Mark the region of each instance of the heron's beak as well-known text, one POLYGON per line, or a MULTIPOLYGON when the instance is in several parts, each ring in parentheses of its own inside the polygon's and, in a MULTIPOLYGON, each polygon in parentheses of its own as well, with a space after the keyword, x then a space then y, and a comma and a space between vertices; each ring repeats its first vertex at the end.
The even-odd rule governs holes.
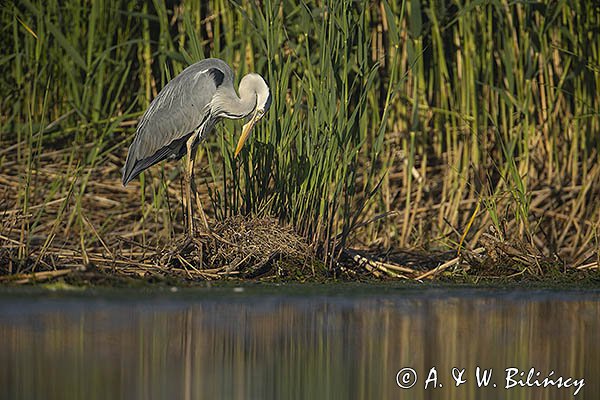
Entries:
POLYGON ((242 133, 238 142, 235 152, 234 156, 237 157, 243 146, 247 140, 253 128, 256 123, 260 118, 259 113, 257 109, 251 119, 243 126, 242 133))

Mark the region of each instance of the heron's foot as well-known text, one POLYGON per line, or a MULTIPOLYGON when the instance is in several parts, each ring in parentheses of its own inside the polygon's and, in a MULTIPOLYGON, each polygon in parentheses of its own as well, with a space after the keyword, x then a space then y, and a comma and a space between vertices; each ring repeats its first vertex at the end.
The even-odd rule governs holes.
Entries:
POLYGON ((191 220, 192 222, 191 226, 188 224, 186 224, 186 229, 184 233, 184 237, 194 241, 201 237, 213 237, 212 230, 208 224, 205 218, 204 223, 200 222, 197 217, 192 216, 191 220))
POLYGON ((169 250, 164 253, 161 258, 161 263, 165 265, 171 265, 174 260, 179 260, 180 263, 182 257, 185 259, 191 253, 197 250, 198 245, 193 238, 189 236, 187 233, 183 236, 176 239, 169 250))
POLYGON ((186 234, 182 241, 177 244, 175 250, 178 254, 183 252, 188 249, 189 246, 193 244, 193 238, 186 234))
POLYGON ((204 230, 200 229, 196 231, 191 236, 188 231, 176 241, 175 246, 180 252, 184 251, 188 251, 191 249, 199 249, 205 246, 205 243, 207 243, 207 238, 212 238, 211 234, 202 231, 204 230))

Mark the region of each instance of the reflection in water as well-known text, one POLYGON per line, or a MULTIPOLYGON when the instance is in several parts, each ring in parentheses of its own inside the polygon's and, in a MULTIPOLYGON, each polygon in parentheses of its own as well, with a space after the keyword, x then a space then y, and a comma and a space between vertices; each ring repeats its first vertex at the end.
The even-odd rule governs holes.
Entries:
POLYGON ((321 399, 572 399, 575 388, 504 388, 505 368, 537 369, 540 381, 554 369, 554 376, 585 378, 585 384, 576 399, 600 399, 600 297, 598 293, 576 294, 529 293, 483 295, 484 292, 422 291, 418 293, 398 291, 394 295, 351 294, 288 296, 280 295, 227 293, 216 296, 201 292, 192 295, 113 299, 102 297, 45 298, 38 295, 28 299, 4 296, 0 301, 0 396, 7 399, 222 399, 321 399), (418 374, 417 384, 409 391, 398 388, 395 375, 402 367, 412 367, 418 374), (474 376, 476 366, 494 371, 488 388, 478 388, 474 376), (439 388, 423 389, 430 368, 436 367, 439 388), (462 378, 468 381, 456 388, 451 373, 453 367, 466 370, 462 378))

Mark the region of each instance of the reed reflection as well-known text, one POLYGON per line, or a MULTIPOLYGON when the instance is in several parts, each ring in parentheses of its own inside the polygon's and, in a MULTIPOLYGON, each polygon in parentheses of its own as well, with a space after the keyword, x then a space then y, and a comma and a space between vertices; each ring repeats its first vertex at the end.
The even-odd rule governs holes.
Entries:
POLYGON ((559 375, 585 378, 585 385, 576 398, 596 398, 600 390, 597 377, 600 370, 600 355, 597 344, 600 337, 600 303, 594 299, 563 299, 556 297, 529 300, 488 297, 442 297, 412 296, 406 297, 295 297, 261 296, 204 300, 106 301, 95 299, 24 301, 0 306, 0 362, 3 367, 0 375, 3 398, 90 399, 98 398, 191 399, 235 398, 244 399, 332 398, 347 399, 403 398, 418 399, 544 399, 571 398, 574 390, 563 388, 502 388, 505 368, 514 367, 526 371, 533 367, 544 377, 552 369, 559 375), (411 367, 419 374, 417 383, 411 390, 401 390, 396 383, 396 374, 402 367, 411 367), (476 366, 493 370, 499 387, 478 388, 473 376, 476 366), (424 390, 425 379, 433 366, 436 370, 441 388, 424 390), (451 373, 453 367, 464 368, 467 383, 455 388, 451 373))

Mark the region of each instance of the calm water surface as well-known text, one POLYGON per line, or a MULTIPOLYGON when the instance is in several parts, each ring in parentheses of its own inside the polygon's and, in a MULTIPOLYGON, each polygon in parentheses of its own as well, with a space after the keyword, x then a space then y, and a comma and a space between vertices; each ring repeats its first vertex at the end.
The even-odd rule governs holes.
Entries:
POLYGON ((15 291, 0 293, 0 397, 4 399, 447 399, 600 399, 600 291, 507 291, 463 289, 408 289, 373 286, 311 287, 263 286, 255 287, 142 292, 128 291, 107 291, 76 293, 29 292, 15 291), (549 376, 555 381, 545 388, 529 387, 549 376), (492 374, 487 383, 477 381, 477 366, 480 378, 492 374), (570 387, 558 387, 559 378, 570 387))

